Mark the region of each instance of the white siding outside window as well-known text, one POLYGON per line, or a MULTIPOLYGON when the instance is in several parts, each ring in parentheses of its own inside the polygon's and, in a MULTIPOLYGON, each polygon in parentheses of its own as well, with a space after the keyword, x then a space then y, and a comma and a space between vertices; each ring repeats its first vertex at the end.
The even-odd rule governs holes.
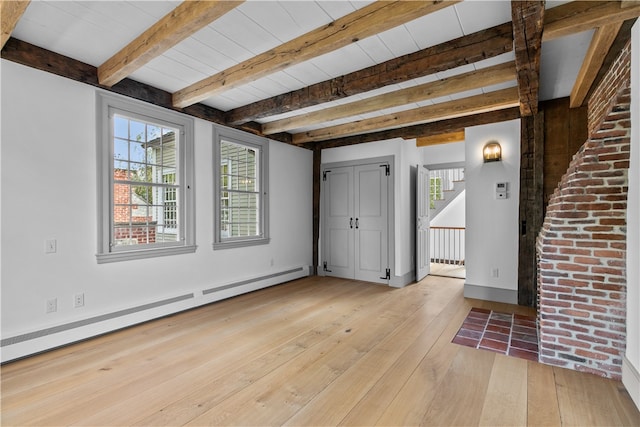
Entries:
POLYGON ((216 132, 214 143, 214 160, 215 222, 214 249, 264 244, 269 243, 268 224, 268 179, 268 140, 230 129, 223 129, 216 132))

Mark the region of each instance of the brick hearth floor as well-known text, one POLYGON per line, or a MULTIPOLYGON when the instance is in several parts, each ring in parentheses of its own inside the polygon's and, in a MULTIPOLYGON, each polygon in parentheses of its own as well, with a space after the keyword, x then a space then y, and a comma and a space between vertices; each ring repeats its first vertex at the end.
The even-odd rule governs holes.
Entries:
POLYGON ((538 361, 538 341, 536 325, 536 321, 534 317, 515 314, 501 313, 479 308, 472 308, 452 342, 458 344, 479 349, 489 350, 507 355, 534 361, 538 361))

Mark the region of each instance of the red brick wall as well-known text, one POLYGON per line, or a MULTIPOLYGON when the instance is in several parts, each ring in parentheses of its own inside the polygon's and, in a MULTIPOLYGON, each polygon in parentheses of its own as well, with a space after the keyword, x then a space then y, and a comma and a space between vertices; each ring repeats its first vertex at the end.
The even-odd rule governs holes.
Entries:
MULTIPOLYGON (((138 244, 155 243, 156 239, 156 227, 147 225, 155 225, 150 216, 146 217, 132 217, 128 206, 118 206, 118 204, 130 204, 130 186, 123 184, 114 184, 113 194, 114 200, 114 225, 128 226, 131 220, 131 227, 125 228, 116 228, 114 234, 114 239, 136 239, 138 244)), ((114 180, 127 180, 127 171, 120 169, 114 169, 114 180)), ((134 210, 137 206, 131 206, 134 210)))
POLYGON ((626 281, 625 277, 627 173, 629 163, 630 139, 629 88, 630 46, 626 47, 589 101, 589 138, 574 157, 567 171, 550 199, 543 227, 538 239, 538 287, 540 342, 540 362, 547 363, 616 379, 621 379, 621 367, 626 341, 626 281))

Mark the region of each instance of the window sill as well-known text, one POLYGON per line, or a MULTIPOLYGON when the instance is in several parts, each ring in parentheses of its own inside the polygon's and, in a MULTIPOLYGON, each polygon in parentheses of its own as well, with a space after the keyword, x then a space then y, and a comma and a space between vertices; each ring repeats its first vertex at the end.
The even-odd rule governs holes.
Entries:
POLYGON ((145 249, 98 254, 96 254, 97 262, 99 264, 151 258, 166 256, 194 253, 197 249, 197 245, 190 245, 188 246, 173 247, 167 248, 145 249))
POLYGON ((213 250, 219 250, 235 248, 254 246, 261 245, 265 245, 270 243, 270 238, 258 238, 254 239, 249 239, 233 240, 221 242, 213 242, 213 250))

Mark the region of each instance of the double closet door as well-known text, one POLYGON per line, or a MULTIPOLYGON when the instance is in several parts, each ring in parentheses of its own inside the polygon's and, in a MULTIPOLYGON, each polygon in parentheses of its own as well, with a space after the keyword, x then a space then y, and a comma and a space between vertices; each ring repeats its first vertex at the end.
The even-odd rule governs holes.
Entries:
POLYGON ((389 179, 390 169, 389 162, 354 166, 336 167, 327 167, 323 172, 323 202, 322 269, 325 275, 389 284, 390 277, 388 248, 389 232, 389 179))

